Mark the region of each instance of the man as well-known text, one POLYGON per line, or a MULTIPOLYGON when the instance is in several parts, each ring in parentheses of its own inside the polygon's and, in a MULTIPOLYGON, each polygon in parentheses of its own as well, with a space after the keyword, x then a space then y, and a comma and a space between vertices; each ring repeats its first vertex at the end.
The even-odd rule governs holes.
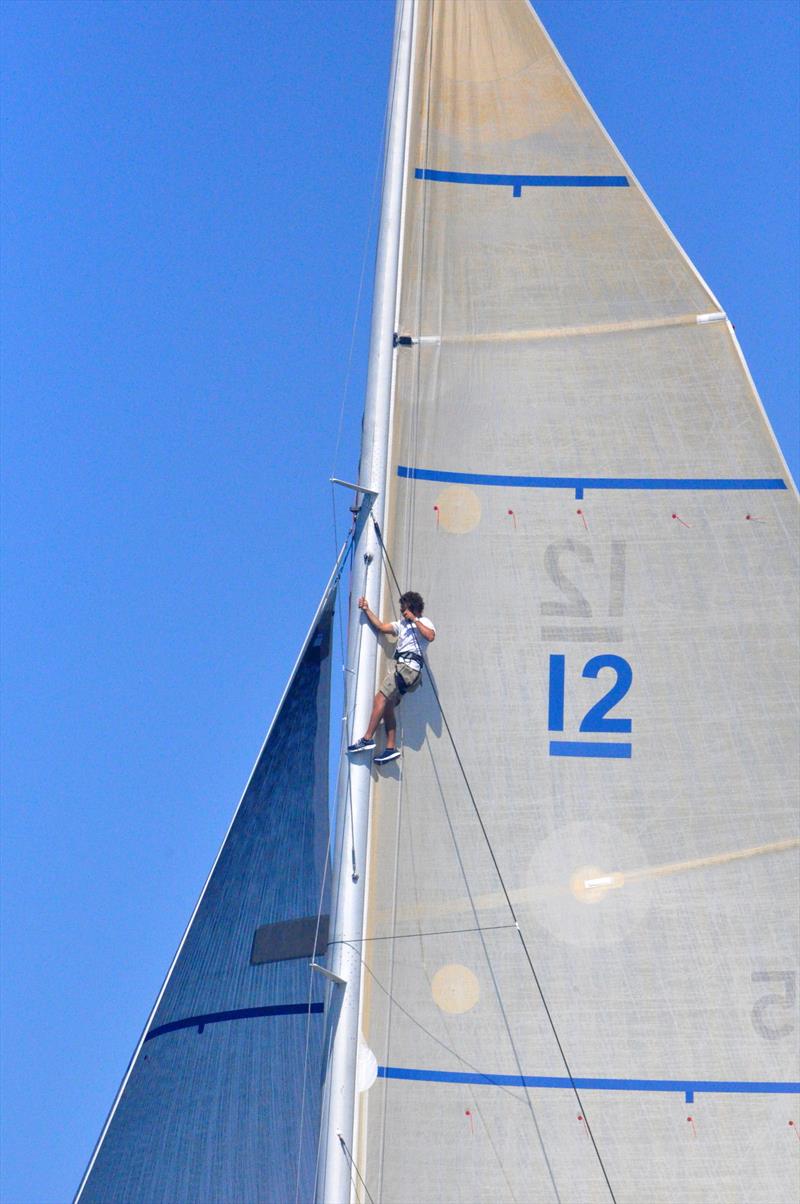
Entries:
POLYGON ((385 726, 386 744, 384 752, 374 758, 374 764, 384 764, 401 756, 396 744, 396 724, 395 709, 403 695, 416 689, 421 683, 424 645, 435 640, 435 628, 431 620, 423 615, 424 601, 418 593, 409 590, 400 597, 399 602, 402 620, 394 622, 383 622, 370 610, 365 597, 359 598, 358 605, 371 625, 380 633, 398 637, 394 655, 395 666, 386 676, 374 700, 371 716, 364 737, 348 747, 348 753, 356 754, 373 750, 376 746, 374 737, 382 718, 385 726))

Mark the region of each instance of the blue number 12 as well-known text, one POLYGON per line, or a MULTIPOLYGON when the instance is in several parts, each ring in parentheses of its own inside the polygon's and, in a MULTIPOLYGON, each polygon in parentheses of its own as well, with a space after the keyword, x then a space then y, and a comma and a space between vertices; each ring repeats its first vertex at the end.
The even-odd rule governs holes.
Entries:
MULTIPOLYGON (((625 697, 632 683, 632 670, 628 661, 616 654, 603 654, 591 658, 583 667, 582 676, 586 678, 597 678, 601 669, 610 668, 616 673, 616 680, 604 696, 590 708, 581 722, 579 731, 591 733, 605 733, 632 732, 631 718, 607 718, 608 712, 625 697)), ((551 654, 550 659, 549 707, 548 715, 549 731, 564 731, 564 702, 565 658, 564 654, 551 654)))

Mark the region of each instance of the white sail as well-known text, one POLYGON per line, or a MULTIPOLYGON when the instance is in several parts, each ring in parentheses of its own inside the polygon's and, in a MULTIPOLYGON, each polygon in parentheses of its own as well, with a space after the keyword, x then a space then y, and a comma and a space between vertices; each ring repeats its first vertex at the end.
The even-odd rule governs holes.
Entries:
POLYGON ((670 234, 587 104, 525 0, 418 0, 416 11, 385 539, 387 555, 383 613, 390 613, 399 588, 421 591, 438 630, 428 683, 401 705, 404 757, 373 775, 365 923, 347 936, 363 965, 361 1029, 379 1076, 356 1097, 353 1198, 386 1204, 515 1201, 788 1204, 796 1195, 798 920, 797 498, 731 329, 717 301, 670 234))

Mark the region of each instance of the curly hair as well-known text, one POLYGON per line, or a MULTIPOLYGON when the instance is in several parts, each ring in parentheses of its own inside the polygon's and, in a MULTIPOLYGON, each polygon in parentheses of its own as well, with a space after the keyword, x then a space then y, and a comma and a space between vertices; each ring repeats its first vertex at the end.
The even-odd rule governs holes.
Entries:
POLYGON ((424 609, 424 601, 421 595, 413 591, 409 591, 400 596, 399 603, 401 614, 405 609, 409 609, 415 616, 419 617, 423 615, 424 609))

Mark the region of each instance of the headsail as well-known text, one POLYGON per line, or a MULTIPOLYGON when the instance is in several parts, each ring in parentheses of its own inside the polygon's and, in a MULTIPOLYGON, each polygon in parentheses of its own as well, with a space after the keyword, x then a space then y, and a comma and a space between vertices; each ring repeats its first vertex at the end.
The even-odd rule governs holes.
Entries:
MULTIPOLYGON (((348 936, 364 960, 362 1031, 378 1062, 378 1081, 358 1097, 355 1197, 384 1204, 506 1201, 789 1202, 796 1191, 797 1055, 797 499, 726 316, 649 202, 587 104, 525 0, 419 0, 415 7, 413 76, 385 543, 400 585, 422 591, 439 628, 429 685, 403 703, 403 769, 375 775, 365 928, 348 936)), ((389 575, 383 609, 389 611, 396 584, 389 575)))
POLYGON ((329 696, 331 633, 336 586, 347 548, 339 559, 248 784, 122 1086, 77 1198, 80 1204, 139 1204, 143 1201, 186 1204, 306 1201, 313 1193, 319 1123, 323 1036, 323 982, 308 969, 313 956, 324 957, 327 939, 328 783, 329 696))

